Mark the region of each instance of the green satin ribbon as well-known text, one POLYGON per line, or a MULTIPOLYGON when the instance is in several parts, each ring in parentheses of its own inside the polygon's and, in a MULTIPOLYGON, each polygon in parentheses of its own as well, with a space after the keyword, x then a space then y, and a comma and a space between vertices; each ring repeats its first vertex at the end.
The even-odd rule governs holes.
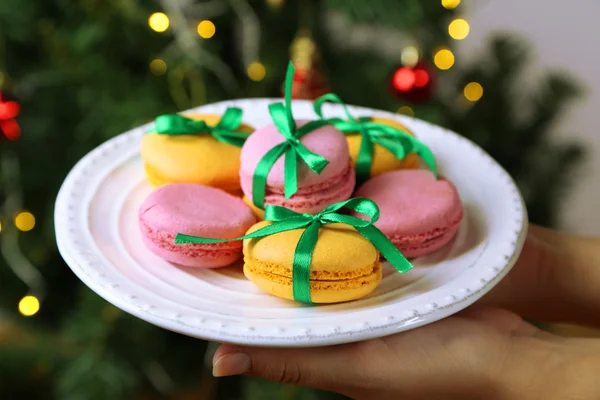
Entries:
POLYGON ((292 114, 291 101, 294 67, 291 61, 288 66, 286 77, 284 95, 285 104, 281 103, 271 104, 268 109, 274 124, 285 140, 268 151, 259 162, 253 175, 252 192, 253 203, 260 208, 264 208, 267 178, 270 171, 277 160, 284 155, 284 191, 285 199, 288 199, 298 191, 297 164, 301 159, 313 172, 319 174, 330 162, 323 157, 311 151, 302 144, 299 139, 306 134, 330 123, 322 119, 308 122, 298 129, 292 114))
POLYGON ((229 239, 221 239, 207 238, 178 234, 175 239, 175 244, 210 244, 259 238, 287 231, 305 228, 299 240, 294 253, 292 276, 293 297, 297 301, 311 304, 310 287, 310 270, 313 252, 318 238, 318 232, 321 226, 334 223, 343 223, 353 227, 376 247, 383 256, 399 273, 404 273, 412 269, 412 265, 389 240, 374 224, 379 219, 380 211, 375 202, 366 198, 354 198, 346 201, 330 205, 321 212, 315 215, 307 214, 300 214, 280 206, 267 205, 265 212, 265 220, 274 222, 272 224, 240 237, 229 239), (367 216, 367 220, 337 212, 343 208, 346 208, 367 216))
POLYGON ((372 165, 374 144, 378 144, 386 148, 398 159, 404 159, 407 154, 414 152, 425 162, 437 179, 437 172, 435 158, 431 150, 415 137, 403 131, 386 124, 372 121, 370 117, 362 117, 356 118, 352 116, 346 106, 337 95, 330 93, 317 98, 314 103, 314 110, 320 118, 324 119, 322 111, 323 104, 328 101, 341 105, 347 117, 347 121, 341 118, 332 118, 327 120, 333 125, 347 135, 358 132, 361 134, 361 142, 356 164, 357 182, 361 183, 369 179, 372 165))
POLYGON ((204 120, 196 120, 177 114, 169 114, 160 116, 156 118, 155 123, 151 131, 159 134, 163 134, 172 136, 205 134, 210 134, 216 139, 221 142, 239 147, 242 147, 250 133, 241 132, 237 132, 241 125, 243 113, 241 109, 233 107, 227 109, 218 124, 214 126, 210 126, 204 120))

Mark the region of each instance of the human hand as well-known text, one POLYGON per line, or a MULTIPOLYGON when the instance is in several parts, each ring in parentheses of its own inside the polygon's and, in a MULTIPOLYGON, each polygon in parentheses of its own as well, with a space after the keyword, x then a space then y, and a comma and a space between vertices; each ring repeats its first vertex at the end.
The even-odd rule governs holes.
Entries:
MULTIPOLYGON (((583 342, 572 339, 562 339, 540 330, 525 322, 517 315, 505 310, 488 308, 467 310, 457 315, 418 329, 387 337, 353 344, 313 349, 272 349, 246 348, 224 345, 216 353, 214 359, 214 375, 219 376, 238 374, 253 375, 280 382, 285 382, 334 391, 356 398, 378 398, 461 399, 480 398, 491 399, 568 398, 580 392, 582 399, 598 397, 595 377, 589 375, 600 363, 600 345, 592 341, 583 342)), ((499 305, 531 317, 546 317, 551 320, 589 321, 599 314, 600 302, 595 289, 600 282, 595 265, 599 265, 598 244, 595 240, 574 238, 532 226, 523 254, 507 278, 477 305, 499 305)))
POLYGON ((476 304, 508 309, 525 318, 547 322, 564 322, 595 326, 600 326, 600 251, 600 243, 599 239, 578 237, 531 225, 523 250, 516 264, 505 278, 488 294, 476 304))
POLYGON ((215 377, 241 374, 261 377, 276 382, 300 385, 337 392, 355 399, 462 399, 512 399, 597 399, 600 393, 594 369, 600 367, 600 345, 575 343, 544 332, 529 324, 513 313, 498 309, 472 309, 430 325, 395 335, 367 341, 330 347, 302 349, 254 348, 222 345, 213 358, 215 377))

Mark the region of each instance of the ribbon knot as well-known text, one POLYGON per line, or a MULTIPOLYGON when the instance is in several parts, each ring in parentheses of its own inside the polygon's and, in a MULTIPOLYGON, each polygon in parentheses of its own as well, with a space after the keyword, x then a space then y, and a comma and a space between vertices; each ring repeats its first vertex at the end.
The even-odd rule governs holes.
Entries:
POLYGON ((277 103, 269 105, 269 112, 275 126, 279 132, 286 140, 270 149, 258 163, 253 176, 252 189, 252 201, 258 208, 265 208, 264 202, 265 200, 267 177, 274 164, 281 156, 285 156, 284 161, 284 193, 286 201, 298 191, 298 176, 297 165, 300 160, 312 171, 319 174, 330 162, 320 155, 311 151, 301 143, 300 138, 306 134, 331 123, 322 119, 311 121, 298 128, 292 114, 291 99, 294 70, 294 65, 290 62, 287 69, 284 93, 284 103, 277 103))
POLYGON ((240 237, 229 239, 202 238, 188 235, 178 234, 175 239, 175 244, 209 244, 260 238, 282 232, 298 229, 305 229, 300 238, 296 247, 292 267, 292 287, 294 300, 311 304, 310 291, 310 269, 314 248, 318 239, 318 232, 322 225, 341 223, 354 227, 359 233, 373 244, 398 272, 405 273, 414 267, 374 224, 379 219, 379 208, 372 200, 364 198, 354 198, 349 200, 328 206, 320 213, 314 215, 297 213, 284 207, 268 205, 265 211, 265 220, 274 222, 272 224, 240 237), (346 208, 364 215, 369 218, 365 219, 339 213, 342 208, 346 208))
POLYGON ((172 136, 206 134, 210 134, 217 140, 221 142, 239 147, 243 145, 250 133, 240 132, 236 131, 241 127, 243 113, 241 109, 233 107, 227 108, 221 119, 216 125, 212 126, 208 124, 203 120, 196 120, 177 114, 170 114, 162 115, 156 118, 154 126, 151 131, 161 134, 172 136))
POLYGON ((406 155, 412 152, 416 153, 428 166, 437 179, 437 172, 435 158, 431 150, 416 138, 408 133, 388 125, 372 121, 370 117, 362 117, 356 118, 352 116, 346 106, 336 94, 329 93, 315 100, 314 109, 321 119, 324 119, 322 109, 324 102, 330 101, 341 106, 348 120, 340 118, 332 118, 327 120, 346 135, 359 132, 361 136, 361 142, 356 163, 357 182, 361 183, 367 180, 370 176, 373 159, 374 144, 381 145, 392 153, 397 159, 404 159, 406 155))
MULTIPOLYGON (((313 222, 318 222, 322 224, 324 223, 323 218, 323 217, 322 213, 317 213, 319 214, 311 215, 312 223, 313 222)), ((303 214, 305 215, 309 215, 311 214, 303 214)))
POLYGON ((301 145, 301 144, 300 140, 294 137, 292 137, 285 140, 292 146, 296 146, 301 145))

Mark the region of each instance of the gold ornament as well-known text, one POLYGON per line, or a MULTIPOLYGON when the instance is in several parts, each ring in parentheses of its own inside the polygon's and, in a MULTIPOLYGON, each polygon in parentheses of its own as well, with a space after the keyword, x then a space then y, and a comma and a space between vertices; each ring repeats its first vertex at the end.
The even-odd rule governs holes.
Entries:
POLYGON ((296 68, 305 69, 309 69, 316 62, 318 57, 317 48, 309 30, 301 30, 294 39, 291 44, 290 51, 291 60, 294 64, 296 68))
POLYGON ((321 61, 318 47, 314 40, 310 31, 306 29, 301 29, 292 42, 290 46, 290 58, 296 68, 293 87, 292 88, 292 97, 296 99, 304 99, 313 100, 329 91, 329 88, 321 69, 321 61))

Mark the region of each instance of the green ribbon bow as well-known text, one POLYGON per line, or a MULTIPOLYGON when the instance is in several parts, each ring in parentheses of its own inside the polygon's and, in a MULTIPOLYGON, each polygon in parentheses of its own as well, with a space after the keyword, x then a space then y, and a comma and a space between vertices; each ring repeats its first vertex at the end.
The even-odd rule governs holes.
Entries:
POLYGON ((196 120, 177 114, 168 114, 157 117, 152 131, 161 134, 173 136, 203 134, 210 134, 216 139, 221 142, 239 147, 243 145, 250 133, 237 132, 241 125, 243 113, 241 109, 233 107, 227 109, 218 124, 214 126, 210 126, 204 120, 196 120))
POLYGON ((352 226, 363 236, 373 244, 398 272, 404 273, 412 269, 412 265, 389 240, 374 224, 379 219, 380 211, 375 202, 366 198, 354 198, 346 201, 330 205, 321 212, 315 215, 307 214, 300 214, 280 206, 267 205, 265 212, 265 219, 274 223, 243 236, 230 239, 221 239, 205 238, 179 234, 175 238, 175 244, 212 244, 249 239, 260 238, 282 232, 298 229, 306 228, 299 240, 295 250, 293 262, 292 279, 293 296, 296 301, 307 303, 311 303, 310 290, 310 270, 313 252, 318 238, 318 232, 321 226, 334 223, 342 223, 352 226), (344 207, 367 216, 368 220, 342 214, 337 212, 344 207))
POLYGON ((372 121, 370 117, 354 118, 349 112, 346 106, 337 95, 330 93, 317 98, 314 103, 314 109, 321 119, 324 119, 322 111, 323 104, 328 101, 341 105, 347 117, 347 121, 341 118, 332 118, 327 120, 333 125, 347 135, 359 131, 362 137, 356 164, 357 180, 358 184, 369 179, 373 158, 373 152, 374 144, 378 144, 386 148, 399 159, 403 159, 408 153, 414 152, 424 160, 437 179, 437 172, 435 158, 431 150, 420 141, 408 133, 388 125, 372 121))
POLYGON ((285 140, 268 151, 259 162, 253 175, 252 192, 253 203, 260 208, 264 208, 267 178, 270 171, 275 163, 284 154, 284 191, 285 199, 288 199, 298 191, 297 164, 300 160, 318 175, 330 162, 323 157, 311 151, 302 144, 299 139, 306 134, 330 123, 323 119, 308 122, 298 129, 292 114, 291 101, 294 67, 291 61, 288 66, 286 77, 284 95, 285 104, 281 103, 271 104, 268 109, 274 124, 285 140))

